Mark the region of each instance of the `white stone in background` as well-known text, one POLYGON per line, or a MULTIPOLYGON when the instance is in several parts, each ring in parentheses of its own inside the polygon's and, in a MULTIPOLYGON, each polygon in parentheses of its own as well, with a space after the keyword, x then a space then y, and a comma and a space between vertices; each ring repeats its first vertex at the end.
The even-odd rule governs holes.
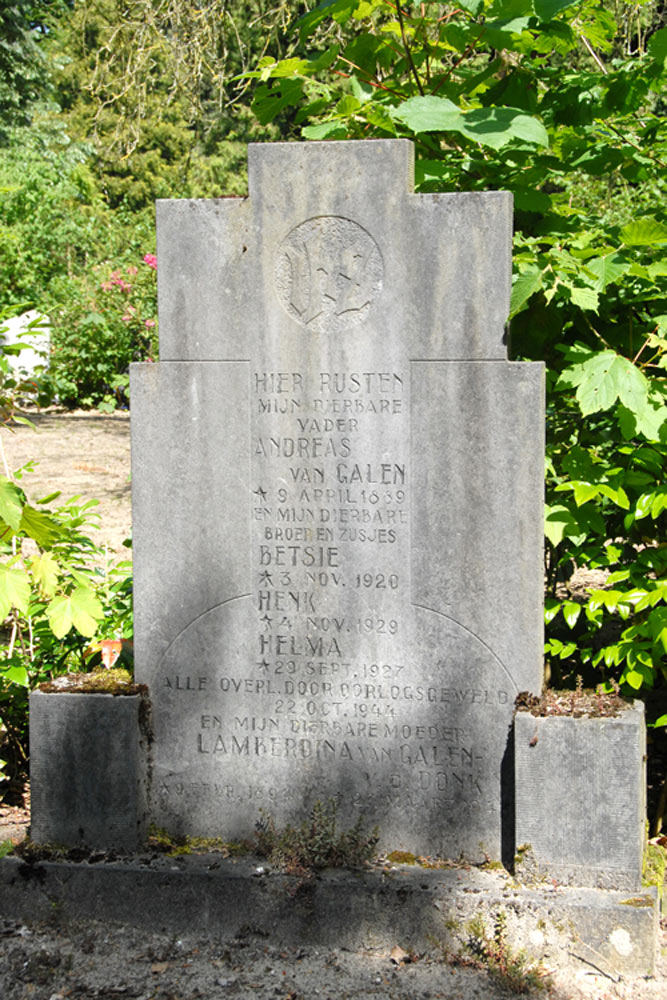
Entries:
POLYGON ((50 361, 50 319, 36 310, 31 310, 21 315, 0 320, 0 350, 3 345, 20 345, 21 349, 19 354, 9 353, 5 355, 13 372, 18 376, 30 378, 41 368, 48 368, 50 361))

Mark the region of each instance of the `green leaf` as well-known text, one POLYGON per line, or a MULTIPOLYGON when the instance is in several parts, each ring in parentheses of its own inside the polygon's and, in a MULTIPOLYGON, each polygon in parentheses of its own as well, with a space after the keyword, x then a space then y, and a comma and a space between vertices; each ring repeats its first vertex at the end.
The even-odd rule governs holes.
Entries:
POLYGON ((478 13, 484 2, 484 0, 460 0, 457 6, 467 11, 475 17, 478 13))
POLYGON ((630 506, 630 502, 625 491, 622 487, 614 488, 606 484, 599 484, 599 493, 604 496, 605 496, 618 506, 625 510, 628 510, 630 506))
POLYGON ((621 231, 621 238, 626 245, 633 246, 640 246, 658 244, 667 242, 667 226, 654 218, 646 217, 626 225, 621 231))
POLYGON ((354 97, 356 98, 359 104, 363 104, 372 98, 373 92, 373 88, 368 84, 360 80, 356 75, 350 76, 350 88, 354 97))
POLYGON ((71 602, 70 598, 64 594, 53 599, 48 606, 46 610, 46 615, 51 629, 56 638, 61 639, 70 632, 73 622, 72 617, 71 602))
POLYGON ((651 35, 648 44, 648 52, 652 59, 658 62, 664 62, 667 57, 667 28, 660 28, 651 35))
POLYGON ((563 603, 562 609, 563 611, 563 616, 569 628, 573 628, 578 619, 582 609, 581 605, 576 602, 571 601, 567 601, 563 603))
POLYGON ((545 508, 545 535, 554 547, 558 546, 562 541, 564 537, 579 537, 581 534, 581 529, 579 525, 575 520, 570 510, 562 505, 555 505, 551 506, 547 505, 545 508))
POLYGON ((649 613, 648 622, 652 638, 655 643, 661 645, 665 653, 667 653, 667 607, 662 606, 655 609, 649 613))
POLYGON ((0 623, 6 619, 11 609, 16 608, 19 613, 25 614, 28 609, 30 598, 30 583, 29 578, 25 570, 7 566, 6 564, 0 564, 0 623))
POLYGON ((648 382, 644 375, 627 359, 608 350, 594 354, 587 360, 562 373, 568 377, 563 384, 577 385, 576 397, 584 416, 610 408, 619 399, 632 412, 641 411, 647 404, 648 382))
POLYGON ((461 131, 463 122, 463 115, 459 108, 450 100, 432 95, 412 97, 392 111, 392 116, 403 122, 416 134, 432 131, 461 131))
POLYGON ((628 684, 635 690, 639 690, 642 686, 645 680, 644 674, 635 670, 625 671, 621 679, 628 684))
POLYGON ((550 597, 545 597, 544 602, 544 616, 545 624, 549 624, 556 616, 561 607, 560 602, 558 599, 550 597))
POLYGON ((17 486, 4 476, 0 474, 0 516, 12 529, 15 533, 19 532, 24 503, 23 494, 17 486))
POLYGON ((543 21, 548 21, 552 19, 563 10, 569 7, 581 3, 581 0, 533 0, 533 7, 537 16, 543 21))
POLYGON ((344 95, 338 102, 336 106, 336 114, 342 117, 353 115, 360 109, 361 103, 357 98, 351 95, 344 95))
POLYGON ((31 560, 30 567, 35 581, 43 593, 48 597, 54 596, 57 585, 59 576, 59 568, 58 564, 50 552, 43 552, 40 556, 36 557, 31 560))
POLYGON ((571 299, 574 305, 584 310, 589 310, 597 312, 599 303, 599 299, 596 291, 588 287, 576 286, 570 286, 571 299))
POLYGON ((46 548, 52 545, 62 532, 57 522, 49 515, 26 504, 22 513, 20 528, 42 548, 46 548))
POLYGON ((534 267, 520 273, 513 282, 511 293, 510 306, 510 318, 514 316, 520 311, 531 296, 542 287, 542 278, 543 272, 538 268, 534 267))
POLYGON ((604 256, 593 259, 586 262, 586 267, 596 278, 595 290, 599 292, 605 290, 608 285, 616 281, 629 270, 630 262, 626 260, 617 252, 613 252, 604 256))
POLYGON ((575 503, 579 506, 598 496, 599 490, 596 485, 584 482, 575 482, 571 484, 573 488, 575 503))
POLYGON ((639 435, 643 435, 649 441, 660 441, 667 425, 667 407, 652 399, 647 399, 645 404, 637 406, 634 412, 620 404, 617 413, 622 433, 627 441, 639 435))
POLYGON ((257 86, 251 107, 253 112, 261 124, 267 124, 288 107, 298 105, 301 101, 303 94, 303 82, 299 79, 284 79, 270 86, 265 84, 257 86))
POLYGON ((306 126, 302 129, 302 134, 306 139, 313 140, 318 140, 344 138, 347 136, 347 128, 338 120, 331 120, 318 124, 306 126))
POLYGON ((454 131, 483 144, 498 149, 515 139, 541 146, 548 146, 548 135, 542 123, 519 109, 500 107, 481 108, 463 112, 448 98, 427 95, 411 98, 392 111, 393 116, 404 123, 415 134, 434 131, 454 131))
POLYGON ((24 665, 16 664, 5 667, 0 666, 0 679, 13 683, 26 688, 30 687, 30 680, 28 672, 24 665))
POLYGON ((651 507, 654 499, 655 494, 653 492, 642 494, 636 503, 635 516, 637 519, 641 519, 649 515, 651 511, 651 507))
POLYGON ((90 588, 79 586, 73 592, 71 596, 72 617, 74 626, 83 636, 91 636, 95 634, 98 621, 104 617, 104 611, 101 603, 90 588))
POLYGON ((514 138, 538 146, 548 147, 549 142, 548 134, 542 122, 520 110, 506 107, 489 107, 466 112, 464 122, 464 134, 484 144, 496 149, 501 148, 514 138))
POLYGON ((70 595, 64 595, 54 598, 47 608, 46 613, 51 629, 57 638, 62 638, 70 631, 73 625, 83 636, 91 637, 97 631, 97 622, 102 619, 104 613, 102 605, 90 588, 78 585, 70 595))

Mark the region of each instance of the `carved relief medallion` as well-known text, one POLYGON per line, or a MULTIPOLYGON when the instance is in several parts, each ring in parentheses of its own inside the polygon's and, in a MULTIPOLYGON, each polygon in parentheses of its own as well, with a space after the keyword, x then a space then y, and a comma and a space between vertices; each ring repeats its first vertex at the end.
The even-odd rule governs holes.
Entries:
POLYGON ((362 322, 381 289, 384 269, 381 253, 373 237, 354 221, 336 216, 322 216, 307 220, 293 229, 280 244, 275 265, 275 279, 278 296, 287 313, 310 331, 336 333, 357 325, 362 322))

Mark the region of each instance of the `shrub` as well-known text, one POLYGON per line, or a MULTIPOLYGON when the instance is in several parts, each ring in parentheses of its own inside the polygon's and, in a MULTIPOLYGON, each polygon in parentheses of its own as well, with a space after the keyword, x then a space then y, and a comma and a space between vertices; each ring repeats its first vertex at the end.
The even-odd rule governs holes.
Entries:
POLYGON ((0 780, 24 776, 28 758, 28 696, 31 689, 66 672, 86 669, 97 651, 90 639, 121 638, 131 635, 131 581, 129 561, 111 565, 107 553, 88 536, 95 519, 93 500, 82 503, 75 497, 51 511, 46 505, 59 497, 57 493, 30 504, 22 488, 6 476, 0 476, 0 619, 4 650, 0 663, 0 743, 5 743, 5 764, 0 766, 0 780))

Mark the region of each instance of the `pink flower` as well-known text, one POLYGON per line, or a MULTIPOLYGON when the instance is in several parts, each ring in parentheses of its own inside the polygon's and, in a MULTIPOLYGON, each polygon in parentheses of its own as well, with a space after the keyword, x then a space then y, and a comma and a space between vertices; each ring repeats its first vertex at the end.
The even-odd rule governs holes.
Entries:
POLYGON ((155 327, 155 320, 151 319, 147 319, 145 322, 145 327, 149 329, 155 327))
POLYGON ((120 319, 124 322, 131 322, 133 318, 131 315, 123 315, 120 319))
POLYGON ((106 292, 110 291, 113 286, 111 281, 105 281, 101 283, 101 286, 102 290, 106 292))
POLYGON ((157 257, 152 254, 148 253, 143 257, 143 262, 153 269, 157 271, 157 257))

